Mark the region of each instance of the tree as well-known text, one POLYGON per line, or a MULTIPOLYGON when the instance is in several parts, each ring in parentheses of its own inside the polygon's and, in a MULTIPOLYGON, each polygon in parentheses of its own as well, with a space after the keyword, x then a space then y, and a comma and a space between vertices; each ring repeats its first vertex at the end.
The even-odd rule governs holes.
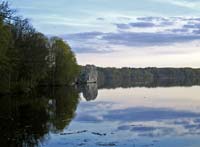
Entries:
POLYGON ((0 5, 0 74, 1 72, 0 81, 0 91, 4 89, 6 89, 8 90, 10 86, 10 74, 11 70, 10 65, 10 60, 8 56, 9 49, 11 48, 12 44, 12 35, 10 30, 10 26, 4 23, 5 18, 5 14, 9 15, 10 11, 8 11, 7 7, 7 3, 3 3, 1 4, 0 5))
POLYGON ((63 40, 56 37, 49 39, 41 33, 36 31, 30 23, 28 19, 24 19, 21 17, 15 15, 15 11, 9 8, 9 4, 3 1, 0 5, 0 75, 1 73, 0 82, 0 93, 11 90, 24 91, 22 92, 29 91, 42 83, 46 83, 56 85, 68 85, 72 83, 75 79, 78 74, 79 70, 79 66, 77 65, 75 56, 68 44, 66 44, 63 40), (48 81, 53 80, 53 83, 48 81))
POLYGON ((65 85, 69 84, 74 81, 77 76, 79 72, 79 67, 77 64, 75 56, 68 44, 67 44, 61 39, 56 37, 52 37, 50 41, 51 47, 51 53, 50 58, 54 60, 51 60, 51 64, 53 76, 53 81, 55 85, 65 85))

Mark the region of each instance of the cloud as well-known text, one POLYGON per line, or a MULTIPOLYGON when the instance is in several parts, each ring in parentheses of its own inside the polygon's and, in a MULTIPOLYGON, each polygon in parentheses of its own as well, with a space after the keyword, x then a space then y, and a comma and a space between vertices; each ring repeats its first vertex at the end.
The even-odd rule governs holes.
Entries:
POLYGON ((110 53, 118 51, 116 50, 115 50, 114 46, 118 45, 122 46, 131 47, 145 47, 162 46, 166 46, 174 44, 179 43, 191 42, 196 40, 200 40, 200 36, 198 34, 200 33, 199 30, 193 31, 193 34, 187 34, 187 29, 173 29, 171 30, 167 30, 171 32, 172 33, 154 33, 132 32, 124 32, 108 33, 92 32, 80 33, 67 36, 63 37, 64 39, 68 41, 72 48, 76 53, 110 53))
POLYGON ((73 51, 75 51, 75 52, 80 54, 81 53, 101 53, 99 54, 103 53, 102 54, 114 52, 114 50, 110 49, 109 48, 109 47, 105 49, 101 48, 102 49, 98 49, 90 47, 86 47, 82 46, 84 47, 75 47, 74 46, 73 51))
POLYGON ((174 120, 176 121, 172 122, 172 124, 179 125, 186 125, 190 124, 190 121, 186 120, 174 120))
POLYGON ((136 132, 134 131, 139 132, 145 132, 154 131, 158 129, 159 128, 148 126, 136 126, 132 127, 131 131, 133 131, 136 132))
POLYGON ((121 32, 117 33, 108 33, 104 35, 103 35, 102 39, 105 40, 111 44, 116 44, 128 46, 150 46, 165 45, 169 45, 175 43, 188 42, 200 39, 200 36, 194 35, 184 35, 180 34, 164 33, 144 33, 126 32, 121 32))
POLYGON ((124 23, 117 23, 115 24, 118 29, 123 29, 138 28, 147 28, 156 27, 156 24, 148 22, 134 22, 126 24, 124 23))
POLYGON ((174 128, 166 127, 152 126, 136 125, 121 125, 123 126, 119 126, 117 129, 117 130, 122 131, 130 131, 134 133, 137 133, 139 137, 140 136, 153 137, 161 137, 173 134, 173 133, 176 134, 176 130, 174 128))
POLYGON ((149 22, 137 22, 133 23, 128 24, 132 27, 144 28, 149 27, 153 27, 157 26, 153 23, 149 22))
POLYGON ((182 27, 184 28, 200 28, 200 23, 196 24, 187 24, 182 27))
POLYGON ((136 108, 129 108, 120 110, 110 110, 107 114, 103 116, 104 120, 115 121, 132 121, 136 122, 145 121, 153 121, 166 120, 182 118, 196 118, 200 117, 200 115, 199 113, 183 111, 178 111, 170 109, 158 108, 148 108, 138 107, 136 108))
POLYGON ((137 20, 144 21, 149 21, 147 22, 152 21, 167 21, 169 20, 163 17, 156 17, 150 16, 152 17, 138 17, 137 20))
POLYGON ((196 123, 200 123, 200 118, 198 118, 193 121, 196 123))
POLYGON ((116 18, 120 21, 130 21, 132 19, 130 17, 122 16, 116 18))
MULTIPOLYGON (((191 112, 187 111, 180 111, 171 109, 161 108, 140 107, 139 107, 129 107, 131 108, 121 109, 117 109, 113 110, 109 109, 106 109, 106 111, 101 113, 98 113, 97 108, 92 111, 85 111, 85 113, 82 109, 81 113, 80 111, 76 118, 77 121, 93 121, 97 122, 102 121, 110 121, 129 122, 139 122, 154 121, 169 120, 191 118, 196 118, 200 117, 200 113, 191 112)), ((189 124, 183 123, 183 125, 187 125, 189 124)), ((125 128, 120 128, 123 129, 127 129, 125 128)), ((178 124, 176 123, 174 122, 174 124, 178 124)))
MULTIPOLYGON (((111 23, 115 28, 116 31, 104 32, 104 30, 96 31, 84 32, 76 33, 65 35, 60 35, 63 39, 69 42, 73 50, 77 53, 101 53, 99 54, 108 53, 112 53, 118 50, 113 47, 115 46, 134 47, 132 48, 139 47, 146 47, 163 46, 167 46, 180 43, 191 42, 198 40, 200 40, 200 33, 199 29, 200 27, 200 23, 198 23, 199 18, 195 17, 196 18, 190 17, 191 18, 179 17, 167 17, 169 18, 161 17, 140 17, 133 20, 126 20, 120 21, 124 23, 111 23)), ((174 50, 173 53, 177 53, 174 50)), ((159 51, 162 52, 164 51, 159 51)))
POLYGON ((200 18, 190 18, 187 20, 196 21, 200 21, 200 18))
POLYGON ((194 130, 200 130, 200 124, 188 124, 184 126, 185 128, 191 130, 191 129, 194 130))
POLYGON ((120 24, 116 24, 117 28, 120 29, 130 29, 130 25, 121 23, 120 24))
POLYGON ((164 27, 173 25, 175 23, 172 20, 164 18, 165 17, 140 17, 135 19, 139 20, 140 21, 136 21, 127 23, 118 23, 114 24, 116 25, 118 29, 123 29, 138 28, 142 28, 146 29, 144 28, 160 27, 164 27))
POLYGON ((164 21, 162 22, 158 25, 162 27, 166 26, 170 26, 174 24, 174 22, 170 21, 164 21))
POLYGON ((162 121, 163 125, 155 123, 154 124, 153 126, 150 122, 149 124, 142 123, 134 125, 123 123, 124 124, 117 127, 117 131, 130 131, 137 134, 138 136, 155 137, 161 137, 169 135, 171 136, 173 135, 177 136, 192 135, 199 135, 200 133, 200 124, 195 122, 195 119, 176 119, 173 123, 173 121, 169 123, 167 122, 169 121, 162 121), (185 129, 180 129, 180 128, 184 128, 185 129))
POLYGON ((98 17, 97 20, 102 21, 104 21, 106 19, 102 17, 98 17))
POLYGON ((96 116, 85 114, 80 114, 82 115, 78 115, 74 120, 76 121, 83 122, 94 122, 99 123, 97 122, 102 122, 102 119, 96 116))
POLYGON ((186 28, 182 28, 178 29, 170 29, 172 30, 168 29, 167 31, 170 31, 174 33, 187 33, 189 30, 186 28))
POLYGON ((78 122, 89 123, 102 123, 106 122, 108 124, 115 122, 111 129, 116 131, 121 131, 125 133, 128 131, 132 133, 139 136, 154 137, 161 137, 170 135, 171 136, 198 135, 200 134, 200 113, 186 110, 178 110, 170 108, 165 108, 143 107, 137 107, 119 108, 120 103, 115 103, 103 101, 93 102, 89 103, 85 102, 80 103, 79 107, 76 112, 77 113, 74 121, 78 122))
POLYGON ((199 22, 200 20, 200 18, 198 17, 180 17, 174 16, 176 17, 155 17, 151 16, 149 17, 139 17, 135 18, 139 21, 150 22, 157 22, 164 25, 166 24, 166 26, 169 25, 173 25, 174 23, 182 21, 187 23, 190 22, 195 22, 193 21, 199 22))
POLYGON ((95 39, 97 37, 102 35, 104 33, 95 31, 93 32, 85 32, 77 33, 66 35, 60 35, 60 37, 61 37, 68 40, 82 40, 95 39))

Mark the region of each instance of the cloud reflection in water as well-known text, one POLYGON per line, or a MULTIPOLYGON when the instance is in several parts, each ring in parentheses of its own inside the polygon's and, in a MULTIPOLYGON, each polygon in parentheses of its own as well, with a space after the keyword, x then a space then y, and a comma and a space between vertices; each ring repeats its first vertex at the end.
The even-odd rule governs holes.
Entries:
POLYGON ((128 131, 133 133, 138 136, 149 137, 158 137, 171 136, 196 135, 200 135, 200 123, 199 119, 200 117, 200 113, 194 112, 163 108, 138 107, 131 107, 124 109, 113 109, 114 104, 103 102, 96 102, 92 103, 82 103, 79 108, 86 111, 79 111, 74 121, 85 123, 95 123, 100 124, 104 122, 117 122, 119 125, 115 126, 117 131, 128 131), (88 109, 84 109, 85 106, 88 109), (101 109, 101 111, 97 110, 101 109))

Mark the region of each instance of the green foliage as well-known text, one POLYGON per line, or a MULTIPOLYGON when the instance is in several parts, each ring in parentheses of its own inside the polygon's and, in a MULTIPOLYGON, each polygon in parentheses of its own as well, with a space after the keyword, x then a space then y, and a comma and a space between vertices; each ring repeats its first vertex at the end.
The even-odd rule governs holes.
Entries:
POLYGON ((53 78, 55 78, 51 81, 53 81, 55 85, 65 85, 65 84, 73 82, 79 72, 79 68, 77 65, 76 59, 68 44, 67 44, 61 39, 54 37, 55 38, 51 38, 51 58, 53 58, 52 62, 51 60, 52 71, 54 75, 53 78))
POLYGON ((98 83, 99 87, 107 87, 109 88, 114 86, 115 87, 123 87, 144 86, 153 87, 158 86, 175 86, 182 85, 187 86, 196 85, 200 85, 200 71, 199 69, 185 68, 118 68, 98 68, 98 83))
POLYGON ((1 17, 1 12, 0 15, 0 74, 1 72, 0 81, 1 81, 0 84, 0 91, 4 89, 8 89, 9 84, 2 84, 8 81, 6 80, 9 80, 9 76, 8 72, 9 74, 11 70, 10 67, 10 59, 8 57, 8 53, 12 43, 11 33, 9 29, 9 26, 4 24, 3 19, 3 17, 1 17))
POLYGON ((9 92, 9 90, 24 91, 30 91, 30 89, 42 84, 68 85, 72 83, 75 79, 78 74, 79 70, 75 57, 68 44, 67 44, 61 39, 54 37, 49 40, 46 36, 41 33, 37 32, 29 22, 28 19, 24 19, 20 17, 14 15, 15 11, 9 8, 9 4, 3 1, 0 5, 0 75, 0 93, 9 92), (51 83, 50 80, 54 80, 51 83))
POLYGON ((51 117, 51 121, 54 127, 54 131, 57 132, 58 132, 62 131, 65 127, 69 125, 72 119, 73 117, 74 119, 76 109, 79 102, 79 96, 77 92, 74 88, 70 87, 57 87, 53 89, 54 91, 54 93, 52 95, 53 99, 56 101, 55 106, 56 108, 54 112, 52 113, 54 114, 52 118, 51 117))

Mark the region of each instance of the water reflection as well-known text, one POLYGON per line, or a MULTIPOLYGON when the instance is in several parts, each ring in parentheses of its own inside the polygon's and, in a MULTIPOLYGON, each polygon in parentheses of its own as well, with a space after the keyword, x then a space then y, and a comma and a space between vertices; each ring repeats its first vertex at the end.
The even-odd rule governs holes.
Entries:
POLYGON ((0 139, 0 143, 2 147, 31 147, 38 146, 44 141, 48 140, 48 136, 49 132, 59 132, 63 130, 70 122, 74 116, 77 105, 79 101, 79 97, 77 92, 72 88, 56 88, 52 89, 46 89, 41 92, 34 92, 28 95, 21 95, 5 96, 0 98, 0 132, 1 136, 0 139))
MULTIPOLYGON (((116 121, 124 123, 125 122, 141 122, 154 121, 167 120, 185 118, 196 118, 200 117, 200 113, 193 112, 187 111, 180 111, 171 109, 161 108, 154 108, 136 107, 129 107, 131 108, 123 109, 107 110, 105 115, 103 112, 102 114, 98 113, 98 114, 94 116, 93 113, 97 112, 95 111, 87 112, 81 112, 86 114, 81 114, 79 118, 79 116, 77 116, 76 120, 85 122, 89 122, 91 121, 96 123, 104 121, 112 121, 110 122, 116 121), (100 118, 102 119, 97 119, 100 118)), ((95 104, 94 107, 97 106, 98 109, 98 104, 95 104)))
POLYGON ((87 83, 89 84, 81 85, 80 87, 83 94, 83 97, 88 101, 95 100, 97 98, 98 92, 98 87, 97 83, 87 83))
MULTIPOLYGON (((138 87, 123 89, 125 88, 109 89, 103 89, 98 91, 98 99, 92 102, 81 102, 78 107, 77 114, 72 123, 71 129, 80 130, 82 127, 88 131, 80 137, 88 139, 87 136, 90 136, 90 143, 85 144, 85 146, 101 146, 97 143, 106 144, 111 144, 114 146, 133 146, 137 143, 137 146, 162 146, 166 147, 171 146, 178 147, 199 146, 200 142, 198 138, 200 137, 200 101, 199 97, 200 91, 200 86, 195 86, 191 87, 162 87, 152 88, 138 87), (94 131, 98 134, 107 134, 105 135, 99 135, 99 137, 91 136, 94 131), (189 146, 188 143, 192 143, 189 146)), ((73 136, 73 140, 77 140, 81 138, 77 135, 73 136)))
POLYGON ((91 83, 80 85, 77 86, 78 91, 82 93, 84 98, 87 100, 85 101, 91 101, 96 99, 98 95, 98 89, 113 89, 121 87, 124 88, 143 87, 149 88, 162 87, 190 87, 196 85, 200 85, 199 81, 192 81, 188 79, 181 79, 183 80, 177 79, 164 79, 154 80, 150 81, 142 80, 129 81, 121 79, 119 80, 108 79, 108 80, 96 83, 91 83))
MULTIPOLYGON (((77 88, 68 87, 46 88, 42 88, 27 95, 16 95, 0 97, 0 145, 3 147, 26 147, 44 146, 48 147, 75 146, 133 146, 137 143, 137 146, 159 146, 166 147, 171 146, 182 147, 190 146, 186 143, 190 142, 195 143, 190 145, 200 145, 199 136, 200 138, 200 101, 199 96, 200 86, 186 87, 168 87, 146 88, 144 83, 137 85, 142 87, 107 89, 96 84, 83 85, 77 88), (178 138, 180 144, 176 143, 178 138), (98 90, 98 87, 103 88, 98 90)), ((116 85, 109 85, 104 87, 114 88, 116 85)), ((175 83, 170 86, 177 85, 175 83)))

